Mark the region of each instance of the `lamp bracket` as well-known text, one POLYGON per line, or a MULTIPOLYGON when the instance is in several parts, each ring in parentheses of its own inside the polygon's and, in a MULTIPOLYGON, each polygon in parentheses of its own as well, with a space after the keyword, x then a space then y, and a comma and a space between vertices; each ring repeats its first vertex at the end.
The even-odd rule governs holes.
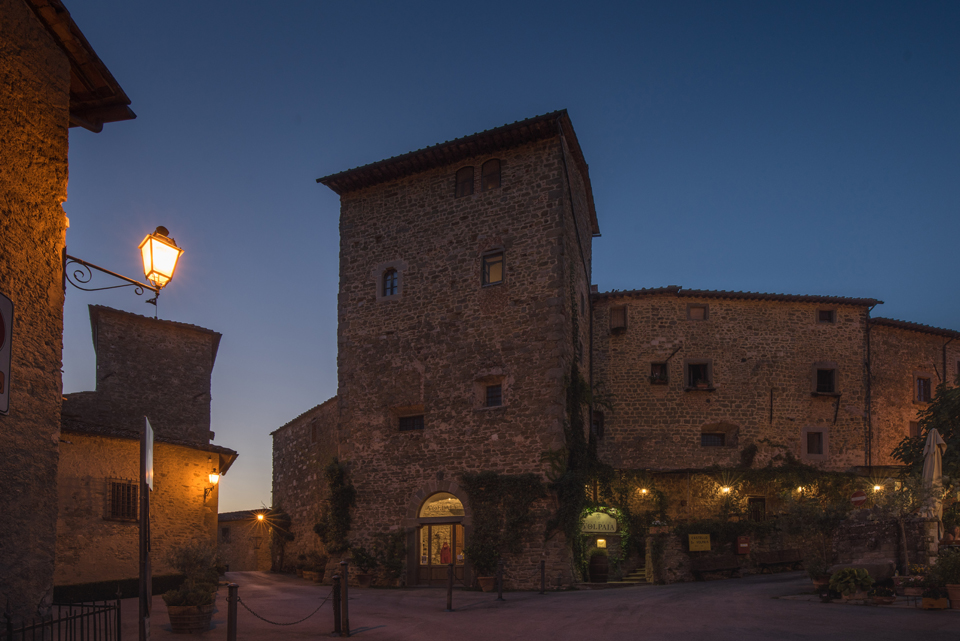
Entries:
POLYGON ((68 255, 64 249, 63 256, 63 275, 64 287, 68 282, 76 288, 85 291, 98 291, 128 287, 135 287, 134 292, 139 296, 144 294, 145 290, 151 291, 155 296, 145 302, 156 306, 161 288, 140 282, 96 265, 88 261, 68 255), (125 284, 101 287, 83 287, 92 280, 93 275, 92 270, 96 270, 103 273, 126 282, 125 284))

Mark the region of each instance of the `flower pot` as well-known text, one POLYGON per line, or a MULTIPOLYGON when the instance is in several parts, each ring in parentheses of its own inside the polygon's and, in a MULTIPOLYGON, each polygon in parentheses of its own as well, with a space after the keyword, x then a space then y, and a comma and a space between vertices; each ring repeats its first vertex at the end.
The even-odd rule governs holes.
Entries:
POLYGON ((307 570, 302 570, 302 578, 311 581, 316 581, 317 573, 313 571, 307 570))
POLYGON ((819 591, 829 586, 830 579, 830 575, 821 575, 814 578, 811 578, 814 588, 819 591))
POLYGON ((317 583, 321 583, 323 581, 325 573, 325 568, 321 568, 320 570, 314 572, 313 581, 317 583))
POLYGON ((359 587, 370 587, 373 581, 374 577, 373 573, 359 573, 355 575, 357 583, 359 587))
POLYGON ((867 599, 867 591, 857 591, 850 595, 845 595, 841 597, 844 602, 855 601, 862 601, 867 599))
POLYGON ((896 596, 872 596, 872 602, 876 605, 890 605, 896 600, 896 596))
POLYGON ((480 587, 483 592, 491 592, 494 588, 496 584, 496 576, 488 576, 486 577, 477 577, 477 581, 480 587))
POLYGON ((951 609, 960 609, 960 584, 947 584, 946 588, 951 605, 951 609))
POLYGON ((922 609, 927 610, 939 610, 948 609, 950 606, 950 602, 948 598, 935 599, 927 597, 922 597, 922 609))
POLYGON ((210 629, 212 617, 215 608, 213 604, 203 606, 167 606, 168 616, 171 626, 172 632, 179 634, 195 634, 204 632, 210 629))
POLYGON ((911 596, 913 597, 922 596, 923 590, 925 590, 921 587, 916 587, 906 586, 903 590, 905 596, 911 596))

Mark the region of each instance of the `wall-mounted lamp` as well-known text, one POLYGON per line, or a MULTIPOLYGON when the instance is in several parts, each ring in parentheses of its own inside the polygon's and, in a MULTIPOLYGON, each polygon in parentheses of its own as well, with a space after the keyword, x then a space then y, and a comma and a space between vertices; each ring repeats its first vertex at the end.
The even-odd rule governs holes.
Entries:
POLYGON ((258 513, 257 516, 257 520, 262 522, 265 519, 264 514, 260 513, 258 513))
POLYGON ((607 545, 607 544, 606 540, 602 538, 598 538, 596 541, 596 547, 599 549, 606 549, 607 545))
POLYGON ((646 488, 640 488, 639 491, 640 494, 645 495, 648 493, 648 489, 646 488))
POLYGON ((159 225, 154 233, 147 235, 139 246, 145 276, 152 285, 143 283, 103 268, 84 260, 68 255, 65 248, 63 252, 63 274, 64 286, 68 282, 75 287, 84 291, 97 291, 133 286, 137 295, 142 295, 146 289, 154 293, 154 297, 145 301, 156 306, 159 293, 173 278, 179 257, 184 252, 176 244, 165 227, 159 225), (95 288, 81 286, 90 282, 93 275, 91 270, 96 270, 126 282, 126 284, 95 288), (72 265, 81 266, 71 273, 68 268, 72 265))
MULTIPOLYGON (((213 465, 211 471, 208 475, 208 480, 211 486, 204 488, 204 501, 205 503, 208 497, 216 487, 219 481, 220 476, 215 467, 213 465)), ((212 457, 208 457, 208 463, 212 464, 212 457)))
POLYGON ((881 492, 883 488, 883 486, 879 485, 874 485, 873 488, 874 492, 881 492))
POLYGON ((729 486, 724 486, 721 488, 721 492, 727 494, 731 492, 732 490, 733 489, 729 486))

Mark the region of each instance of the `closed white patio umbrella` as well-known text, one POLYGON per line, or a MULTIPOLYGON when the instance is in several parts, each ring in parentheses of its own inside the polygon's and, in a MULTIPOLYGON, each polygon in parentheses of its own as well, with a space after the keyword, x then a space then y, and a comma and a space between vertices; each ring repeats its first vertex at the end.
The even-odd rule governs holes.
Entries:
POLYGON ((922 474, 922 483, 924 491, 928 493, 924 513, 927 518, 936 518, 938 522, 938 539, 943 537, 942 508, 942 457, 947 445, 936 429, 930 429, 926 439, 923 453, 924 459, 922 474))

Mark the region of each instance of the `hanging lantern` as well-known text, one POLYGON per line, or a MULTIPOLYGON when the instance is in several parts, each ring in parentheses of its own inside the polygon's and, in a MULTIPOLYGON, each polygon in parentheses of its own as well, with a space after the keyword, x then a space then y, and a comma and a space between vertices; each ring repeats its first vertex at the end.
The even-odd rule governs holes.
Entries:
POLYGON ((158 288, 162 289, 173 277, 179 257, 183 252, 169 236, 168 230, 162 226, 158 226, 154 233, 146 236, 139 246, 142 257, 145 277, 158 288))

